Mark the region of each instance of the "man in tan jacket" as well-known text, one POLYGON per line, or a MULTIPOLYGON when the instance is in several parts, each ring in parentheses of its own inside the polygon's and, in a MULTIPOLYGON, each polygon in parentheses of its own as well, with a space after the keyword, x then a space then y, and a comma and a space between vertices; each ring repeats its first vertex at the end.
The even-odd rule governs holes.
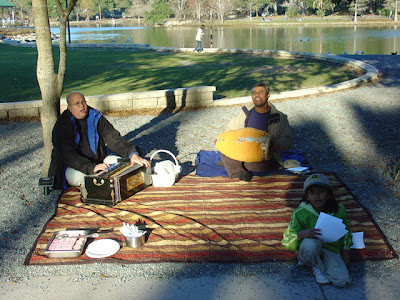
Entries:
POLYGON ((226 130, 236 130, 246 127, 250 127, 266 131, 272 136, 271 147, 272 155, 270 160, 264 160, 260 162, 252 163, 242 162, 229 158, 221 153, 222 161, 228 173, 231 178, 237 178, 249 182, 253 176, 252 172, 266 172, 282 168, 283 164, 279 152, 289 150, 292 144, 292 137, 288 120, 286 115, 276 109, 274 105, 267 102, 270 96, 269 89, 264 83, 258 83, 252 87, 252 99, 253 103, 243 106, 239 114, 230 121, 226 130))

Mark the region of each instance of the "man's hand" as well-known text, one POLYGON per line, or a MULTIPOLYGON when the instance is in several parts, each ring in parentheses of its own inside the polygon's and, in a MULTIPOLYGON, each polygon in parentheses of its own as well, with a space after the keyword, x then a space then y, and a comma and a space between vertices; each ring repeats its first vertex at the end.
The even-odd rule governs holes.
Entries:
POLYGON ((145 159, 142 158, 136 154, 133 154, 131 157, 130 161, 131 165, 133 165, 137 163, 138 164, 142 166, 148 167, 150 166, 150 162, 145 159))
POLYGON ((95 167, 93 172, 96 173, 100 171, 105 171, 103 170, 107 171, 107 169, 109 166, 108 164, 104 163, 99 163, 101 164, 97 164, 95 167))
POLYGON ((311 238, 315 239, 318 238, 319 235, 321 235, 320 230, 321 229, 313 228, 312 229, 304 230, 298 233, 298 238, 302 240, 306 238, 311 238))

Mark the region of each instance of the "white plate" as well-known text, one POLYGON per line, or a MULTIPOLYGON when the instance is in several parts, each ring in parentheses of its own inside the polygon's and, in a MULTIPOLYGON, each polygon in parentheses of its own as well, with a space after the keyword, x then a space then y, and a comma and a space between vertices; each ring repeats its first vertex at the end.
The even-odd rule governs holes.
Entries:
POLYGON ((89 244, 86 250, 86 255, 92 258, 101 258, 110 256, 116 253, 120 248, 120 246, 118 242, 114 240, 110 239, 102 239, 93 242, 89 244))

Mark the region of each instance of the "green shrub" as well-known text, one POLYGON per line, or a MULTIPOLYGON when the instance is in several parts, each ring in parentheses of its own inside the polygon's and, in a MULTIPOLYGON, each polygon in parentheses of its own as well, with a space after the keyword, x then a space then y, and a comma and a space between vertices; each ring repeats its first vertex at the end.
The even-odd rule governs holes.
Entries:
POLYGON ((153 24, 162 24, 170 17, 173 12, 168 3, 164 0, 156 0, 153 5, 151 10, 145 14, 146 22, 146 23, 153 24))
POLYGON ((297 18, 299 15, 298 8, 294 5, 290 5, 287 10, 286 13, 287 11, 287 16, 290 18, 297 18))

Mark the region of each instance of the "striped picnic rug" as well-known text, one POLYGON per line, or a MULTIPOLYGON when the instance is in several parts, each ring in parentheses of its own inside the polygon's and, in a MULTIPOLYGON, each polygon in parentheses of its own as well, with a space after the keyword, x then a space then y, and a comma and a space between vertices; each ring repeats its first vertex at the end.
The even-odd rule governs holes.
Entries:
MULTIPOLYGON (((208 178, 190 175, 182 177, 173 187, 165 188, 148 187, 113 207, 98 205, 85 205, 81 200, 79 191, 73 188, 65 191, 60 197, 55 214, 44 227, 42 233, 37 239, 25 262, 28 265, 74 264, 98 262, 128 263, 169 262, 244 262, 279 261, 296 260, 295 254, 283 248, 280 241, 290 219, 292 212, 300 203, 305 175, 281 175, 262 177, 256 177, 249 183, 222 177, 208 178), (97 239, 108 238, 119 241, 121 248, 117 253, 109 257, 96 259, 90 258, 84 253, 77 258, 49 258, 43 252, 53 232, 68 229, 81 229, 90 228, 96 230, 112 229, 113 231, 101 234, 97 239), (124 221, 133 225, 138 222, 145 223, 147 230, 145 245, 137 249, 125 247, 123 235, 118 231, 124 221)), ((363 231, 366 248, 351 251, 352 260, 375 260, 390 259, 397 256, 368 212, 352 195, 348 189, 335 174, 327 174, 333 186, 337 200, 345 204, 353 232, 363 231)))

